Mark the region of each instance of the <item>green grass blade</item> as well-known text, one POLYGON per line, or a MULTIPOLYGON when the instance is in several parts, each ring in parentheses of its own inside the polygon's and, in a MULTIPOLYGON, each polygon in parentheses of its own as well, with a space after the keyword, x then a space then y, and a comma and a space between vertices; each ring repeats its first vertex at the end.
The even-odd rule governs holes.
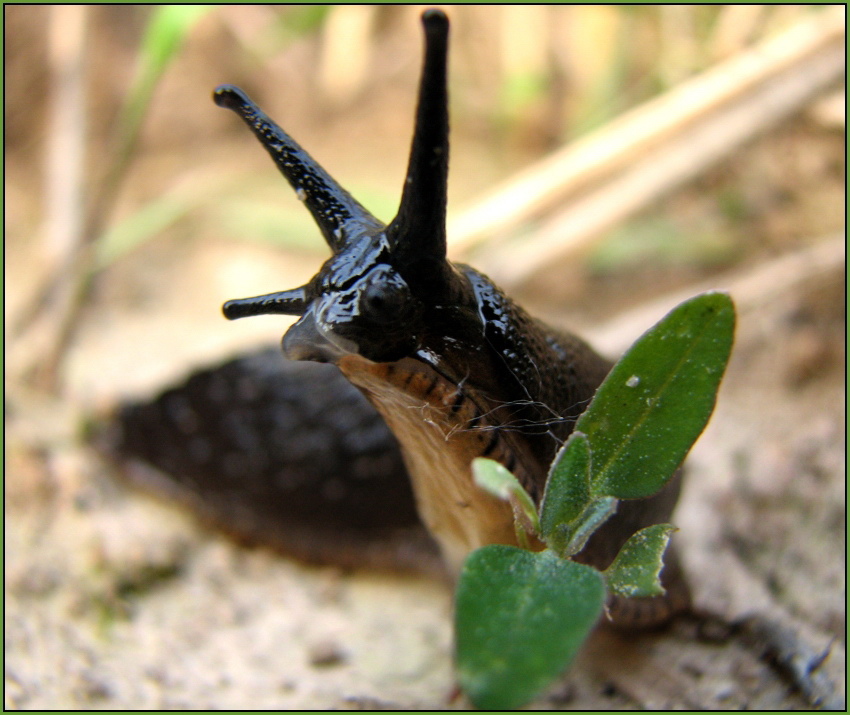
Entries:
POLYGON ((97 243, 96 267, 100 269, 105 268, 131 251, 160 234, 187 214, 196 205, 185 198, 173 196, 162 196, 142 206, 127 218, 110 226, 97 243))
POLYGON ((141 44, 135 78, 127 95, 119 124, 123 138, 122 142, 127 148, 133 145, 154 90, 160 77, 179 52, 186 37, 199 19, 215 7, 207 5, 164 5, 153 8, 141 44))

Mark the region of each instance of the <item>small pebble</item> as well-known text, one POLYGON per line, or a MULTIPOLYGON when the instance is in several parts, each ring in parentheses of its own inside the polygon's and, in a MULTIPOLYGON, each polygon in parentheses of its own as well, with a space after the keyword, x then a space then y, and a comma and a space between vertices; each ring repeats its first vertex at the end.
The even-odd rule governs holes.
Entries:
POLYGON ((321 641, 310 646, 308 653, 309 663, 315 667, 333 667, 343 664, 347 659, 346 655, 342 650, 338 644, 332 641, 321 641))

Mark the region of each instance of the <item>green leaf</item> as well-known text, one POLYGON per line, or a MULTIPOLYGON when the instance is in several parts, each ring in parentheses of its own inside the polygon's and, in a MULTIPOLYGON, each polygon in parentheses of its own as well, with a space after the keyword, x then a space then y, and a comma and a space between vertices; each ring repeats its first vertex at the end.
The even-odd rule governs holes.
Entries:
POLYGON ((568 524, 580 516, 590 500, 591 455, 588 440, 583 433, 574 431, 556 456, 547 479, 540 515, 540 529, 542 537, 547 540, 555 536, 558 525, 568 524))
POLYGON ((626 597, 648 597, 661 595, 665 592, 658 577, 664 564, 662 559, 672 533, 676 529, 670 524, 657 524, 635 532, 623 546, 615 559, 604 573, 608 586, 613 593, 626 597))
POLYGON ((575 428, 588 436, 592 457, 592 493, 626 499, 646 497, 656 492, 668 481, 704 428, 713 410, 717 391, 731 351, 735 321, 734 307, 728 294, 712 292, 703 294, 681 304, 650 330, 623 356, 600 387, 588 410, 579 418, 575 428))
POLYGON ((476 485, 498 498, 509 502, 512 506, 517 533, 518 543, 524 547, 528 546, 527 534, 537 534, 539 530, 537 511, 532 499, 513 474, 498 462, 485 458, 475 458, 472 463, 473 477, 476 485))
POLYGON ((579 517, 569 525, 564 525, 558 528, 559 534, 564 540, 563 551, 558 552, 563 557, 575 555, 583 549, 591 535, 609 518, 617 511, 618 499, 611 497, 600 497, 591 501, 579 517))
POLYGON ((588 441, 585 435, 574 431, 556 457, 549 474, 541 507, 540 532, 547 545, 563 557, 574 555, 582 549, 593 532, 616 511, 617 499, 610 497, 593 497, 590 492, 591 480, 591 456, 588 441))
POLYGON ((456 596, 456 659, 460 685, 476 706, 482 709, 515 709, 525 704, 563 672, 600 616, 606 595, 604 580, 599 572, 585 565, 560 559, 551 551, 531 552, 504 545, 489 545, 469 554, 461 574, 456 596))

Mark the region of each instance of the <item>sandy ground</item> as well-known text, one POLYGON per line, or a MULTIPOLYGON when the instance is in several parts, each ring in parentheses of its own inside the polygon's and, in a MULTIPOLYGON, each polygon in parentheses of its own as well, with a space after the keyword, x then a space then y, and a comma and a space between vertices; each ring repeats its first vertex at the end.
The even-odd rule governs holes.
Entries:
MULTIPOLYGON (((120 320, 115 307, 91 318, 101 329, 86 332, 72 365, 71 389, 81 400, 60 405, 17 390, 9 394, 6 513, 6 706, 17 709, 235 708, 408 709, 468 706, 464 699, 452 699, 451 588, 434 579, 303 566, 264 549, 246 549, 198 526, 191 516, 123 487, 77 438, 79 405, 101 403, 116 392, 136 391, 200 359, 198 354, 175 357, 168 349, 189 324, 193 308, 178 285, 165 280, 157 300, 182 306, 169 321, 135 315, 120 320), (146 329, 147 345, 133 342, 146 329)), ((793 629, 812 652, 831 652, 822 668, 840 698, 843 694, 845 611, 845 469, 842 280, 838 274, 741 317, 736 348, 713 421, 692 454, 686 490, 675 519, 698 605, 729 621, 754 612, 793 629)), ((534 705, 541 708, 803 708, 807 702, 761 656, 762 646, 738 635, 713 634, 687 619, 658 634, 597 633, 568 675, 534 705)), ((200 261, 187 254, 198 281, 235 257, 224 248, 200 261)), ((197 353, 222 330, 216 315, 194 320, 197 353)), ((252 258, 273 271, 275 258, 258 250, 252 258)), ((229 352, 229 336, 215 348, 229 352)))

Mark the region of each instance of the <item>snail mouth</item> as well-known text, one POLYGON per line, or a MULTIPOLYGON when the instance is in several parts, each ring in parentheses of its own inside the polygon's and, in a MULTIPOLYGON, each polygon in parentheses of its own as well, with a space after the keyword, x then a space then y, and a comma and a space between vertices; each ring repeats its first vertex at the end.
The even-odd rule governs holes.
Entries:
POLYGON ((408 335, 397 337, 388 332, 381 333, 376 337, 371 331, 352 338, 335 329, 333 323, 329 324, 322 319, 322 313, 310 307, 298 321, 289 328, 282 340, 282 350, 285 357, 291 360, 312 361, 339 365, 339 361, 346 356, 354 356, 372 363, 386 363, 395 362, 407 356, 410 351, 408 335))
POLYGON ((359 348, 354 342, 340 336, 330 329, 324 328, 317 319, 311 306, 296 323, 291 326, 282 339, 282 349, 285 357, 291 360, 311 361, 325 363, 336 363, 346 355, 357 354, 359 348))

